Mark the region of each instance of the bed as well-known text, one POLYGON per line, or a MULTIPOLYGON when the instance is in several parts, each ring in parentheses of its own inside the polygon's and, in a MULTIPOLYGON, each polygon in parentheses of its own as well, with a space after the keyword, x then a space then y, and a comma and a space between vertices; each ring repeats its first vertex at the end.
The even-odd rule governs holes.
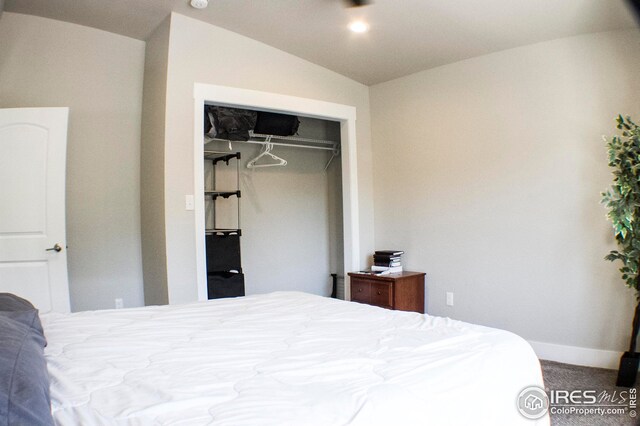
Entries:
POLYGON ((55 423, 61 425, 174 425, 214 424, 219 425, 424 425, 486 425, 549 424, 548 416, 533 422, 521 416, 516 407, 517 394, 526 386, 542 385, 540 365, 530 346, 521 338, 509 332, 421 314, 387 310, 371 306, 295 292, 278 292, 269 294, 178 305, 40 315, 47 342, 45 356, 50 379, 51 407, 55 423))

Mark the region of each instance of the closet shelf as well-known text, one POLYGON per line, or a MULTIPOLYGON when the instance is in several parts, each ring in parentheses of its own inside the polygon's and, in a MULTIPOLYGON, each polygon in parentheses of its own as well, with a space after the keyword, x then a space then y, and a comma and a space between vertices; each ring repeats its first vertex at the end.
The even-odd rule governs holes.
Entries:
POLYGON ((226 199, 232 196, 237 196, 235 197, 241 198, 241 192, 240 190, 230 191, 209 191, 205 190, 204 193, 206 196, 210 196, 214 200, 218 198, 219 197, 226 199))

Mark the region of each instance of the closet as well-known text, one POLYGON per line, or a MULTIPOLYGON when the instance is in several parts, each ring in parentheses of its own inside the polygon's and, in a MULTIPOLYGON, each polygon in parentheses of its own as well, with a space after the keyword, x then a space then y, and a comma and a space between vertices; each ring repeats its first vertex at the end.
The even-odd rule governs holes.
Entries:
MULTIPOLYGON (((204 149, 206 256, 209 298, 234 296, 283 290, 308 292, 328 296, 332 294, 332 273, 343 274, 342 175, 340 155, 340 124, 333 121, 299 117, 299 125, 294 135, 276 135, 256 132, 257 128, 249 129, 246 140, 228 140, 239 137, 232 135, 227 139, 207 129, 207 104, 205 108, 204 149)), ((339 284, 338 297, 343 297, 343 287, 339 284)))

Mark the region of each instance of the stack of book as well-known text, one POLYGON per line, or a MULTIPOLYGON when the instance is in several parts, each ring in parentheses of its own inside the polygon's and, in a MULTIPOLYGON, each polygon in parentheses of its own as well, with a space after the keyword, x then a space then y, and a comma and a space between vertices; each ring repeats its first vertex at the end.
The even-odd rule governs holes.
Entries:
POLYGON ((373 259, 374 263, 371 269, 372 272, 382 274, 399 273, 403 271, 401 257, 404 252, 399 250, 382 250, 374 252, 373 259))

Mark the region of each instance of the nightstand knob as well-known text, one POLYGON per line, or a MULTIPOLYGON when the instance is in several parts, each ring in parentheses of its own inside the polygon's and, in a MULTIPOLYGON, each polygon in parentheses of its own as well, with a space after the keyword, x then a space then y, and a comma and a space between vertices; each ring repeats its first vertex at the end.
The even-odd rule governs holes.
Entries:
POLYGON ((358 292, 362 292, 364 290, 362 288, 358 288, 358 292))
POLYGON ((377 295, 381 295, 381 291, 377 291, 377 295))

